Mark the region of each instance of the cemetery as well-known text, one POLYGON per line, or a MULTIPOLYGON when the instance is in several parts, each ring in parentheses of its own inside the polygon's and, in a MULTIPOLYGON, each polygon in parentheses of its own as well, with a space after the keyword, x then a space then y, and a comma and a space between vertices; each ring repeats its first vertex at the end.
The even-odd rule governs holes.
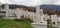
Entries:
MULTIPOLYGON (((55 27, 58 27, 59 24, 58 22, 60 22, 59 18, 60 19, 60 17, 59 16, 57 16, 57 14, 49 15, 50 13, 49 14, 45 14, 43 13, 43 9, 40 9, 40 6, 37 6, 35 7, 36 9, 35 10, 36 10, 36 12, 30 12, 28 10, 24 10, 25 8, 23 8, 21 7, 21 8, 9 9, 9 4, 6 4, 4 5, 4 9, 1 9, 1 11, 4 11, 5 12, 3 15, 6 15, 1 18, 1 25, 0 26, 1 28, 4 28, 4 25, 6 25, 6 27, 5 28, 11 27, 10 28, 17 28, 18 27, 18 28, 53 28, 54 27, 55 28, 55 27), (10 23, 12 23, 10 24, 10 23), (10 25, 12 25, 10 26, 10 25), (5 23, 6 23, 6 24, 5 23), (8 24, 8 25, 7 25, 8 24), (3 26, 2 25, 3 25, 3 26)), ((55 13, 53 12, 53 13, 55 13)), ((52 12, 52 11, 51 11, 52 12)), ((2 14, 1 14, 2 15, 2 14)))

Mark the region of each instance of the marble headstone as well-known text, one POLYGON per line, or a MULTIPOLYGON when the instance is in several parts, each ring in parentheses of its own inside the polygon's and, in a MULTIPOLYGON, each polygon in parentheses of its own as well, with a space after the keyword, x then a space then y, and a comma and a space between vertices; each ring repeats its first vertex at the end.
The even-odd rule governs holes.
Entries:
POLYGON ((55 15, 51 15, 52 26, 55 27, 59 26, 58 25, 58 21, 57 18, 58 20, 56 13, 55 15))
POLYGON ((47 28, 47 22, 46 21, 43 21, 43 18, 44 18, 43 11, 42 10, 40 11, 40 7, 38 6, 36 7, 36 18, 35 21, 31 24, 33 28, 47 28), (40 12, 42 12, 40 13, 40 12))
POLYGON ((60 16, 58 16, 58 22, 60 22, 60 16))

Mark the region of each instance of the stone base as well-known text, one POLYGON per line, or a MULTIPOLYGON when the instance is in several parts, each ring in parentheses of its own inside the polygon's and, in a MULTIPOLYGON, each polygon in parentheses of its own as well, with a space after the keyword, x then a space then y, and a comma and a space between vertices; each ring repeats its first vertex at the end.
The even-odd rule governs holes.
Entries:
POLYGON ((54 27, 58 27, 58 24, 53 25, 52 23, 53 28, 54 27))
POLYGON ((54 22, 56 23, 52 22, 52 26, 54 27, 58 27, 58 22, 54 22))
POLYGON ((15 19, 15 17, 2 17, 5 19, 15 19))
POLYGON ((37 23, 33 23, 31 24, 33 28, 47 28, 47 22, 44 21, 44 22, 37 23))

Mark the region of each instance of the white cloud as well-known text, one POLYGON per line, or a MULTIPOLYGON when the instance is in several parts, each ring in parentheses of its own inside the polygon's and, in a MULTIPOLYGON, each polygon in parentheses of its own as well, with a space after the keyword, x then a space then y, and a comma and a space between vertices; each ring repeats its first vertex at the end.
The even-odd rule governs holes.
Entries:
POLYGON ((10 0, 9 1, 14 4, 19 4, 29 6, 34 6, 44 4, 51 4, 60 5, 60 0, 12 0, 14 1, 10 0))
POLYGON ((60 0, 55 3, 53 4, 57 5, 60 5, 60 0))
POLYGON ((6 3, 9 4, 14 4, 23 5, 30 6, 34 6, 42 4, 56 4, 60 5, 60 0, 0 0, 1 3, 6 4, 6 3), (58 3, 58 1, 59 1, 59 2, 58 3))
POLYGON ((0 0, 1 3, 4 4, 8 3, 10 4, 12 3, 7 0, 0 0))
POLYGON ((42 2, 42 4, 53 4, 57 2, 59 0, 41 0, 42 2))
POLYGON ((11 3, 16 4, 21 4, 19 5, 23 4, 21 5, 32 6, 36 6, 38 1, 39 0, 12 0, 14 1, 10 0, 9 0, 11 3))
POLYGON ((4 0, 0 0, 1 3, 5 3, 6 5, 6 3, 11 4, 17 4, 21 5, 32 6, 36 6, 38 4, 36 3, 40 4, 40 0, 4 0), (38 2, 39 1, 39 3, 38 2))

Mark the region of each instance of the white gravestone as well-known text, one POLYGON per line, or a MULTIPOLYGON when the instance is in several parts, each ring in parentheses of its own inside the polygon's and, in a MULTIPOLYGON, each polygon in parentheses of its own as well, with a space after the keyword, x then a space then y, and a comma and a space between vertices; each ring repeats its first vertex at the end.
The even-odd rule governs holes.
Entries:
POLYGON ((54 27, 58 27, 58 22, 57 18, 58 20, 56 13, 55 15, 51 15, 52 26, 54 27))
POLYGON ((9 9, 9 16, 12 16, 12 11, 13 10, 9 9))
POLYGON ((60 16, 58 16, 58 22, 60 22, 60 16))
POLYGON ((47 14, 45 14, 44 16, 45 22, 47 19, 47 14))
POLYGON ((23 10, 23 14, 25 18, 27 16, 26 11, 23 10))
POLYGON ((28 10, 26 10, 26 16, 28 19, 28 10))
POLYGON ((60 23, 58 23, 58 28, 60 28, 60 23))
POLYGON ((4 10, 5 8, 6 11, 6 17, 9 17, 9 4, 5 4, 4 10))
POLYGON ((16 9, 15 13, 17 17, 15 18, 20 19, 22 15, 22 12, 18 9, 16 9))
POLYGON ((33 19, 32 19, 35 23, 36 21, 36 12, 33 16, 33 19))
POLYGON ((9 9, 9 4, 5 4, 4 7, 4 9, 6 12, 5 16, 7 16, 2 18, 9 19, 9 14, 10 16, 9 9))
POLYGON ((42 15, 40 14, 40 10, 39 6, 37 7, 36 8, 36 17, 35 21, 31 24, 33 27, 34 28, 47 28, 47 22, 45 21, 43 21, 44 15, 42 15))
POLYGON ((14 9, 12 10, 11 11, 11 16, 15 16, 14 13, 15 13, 15 9, 14 9))
POLYGON ((44 14, 44 17, 45 21, 51 18, 49 16, 48 14, 44 14))
POLYGON ((44 16, 42 8, 40 11, 41 21, 40 22, 42 26, 43 24, 42 28, 47 28, 47 23, 44 19, 44 16))

